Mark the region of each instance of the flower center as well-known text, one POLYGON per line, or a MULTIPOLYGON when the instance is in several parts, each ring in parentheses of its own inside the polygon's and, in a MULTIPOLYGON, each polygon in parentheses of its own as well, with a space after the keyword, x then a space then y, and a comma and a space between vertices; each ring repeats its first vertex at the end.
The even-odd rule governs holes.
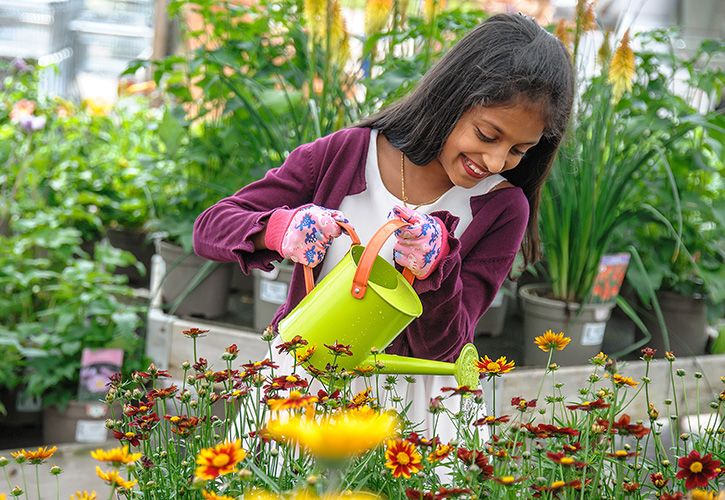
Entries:
POLYGON ((563 457, 562 459, 561 457, 560 463, 566 465, 570 465, 570 464, 574 463, 574 459, 570 457, 563 457))
POLYGON ((702 471, 703 467, 702 463, 697 461, 691 464, 689 468, 691 472, 696 473, 698 473, 702 471))
POLYGON ((501 478, 501 482, 504 484, 511 484, 514 482, 515 478, 512 476, 505 476, 501 478))
POLYGON ((566 483, 563 481, 556 481, 551 484, 551 488, 554 489, 560 488, 564 486, 566 483))
POLYGON ((407 453, 403 452, 399 452, 396 456, 396 458, 399 464, 404 465, 405 465, 409 464, 410 460, 410 459, 407 453))
POLYGON ((230 462, 230 458, 228 455, 224 454, 219 454, 214 457, 212 461, 213 466, 218 468, 221 467, 225 466, 230 462))
POLYGON ((297 377, 293 375, 290 375, 286 377, 286 381, 293 383, 298 381, 297 377))

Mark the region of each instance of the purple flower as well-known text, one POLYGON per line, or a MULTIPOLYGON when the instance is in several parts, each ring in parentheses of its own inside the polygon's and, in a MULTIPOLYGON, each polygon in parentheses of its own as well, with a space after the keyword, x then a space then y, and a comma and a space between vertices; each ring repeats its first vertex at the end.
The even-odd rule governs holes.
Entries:
POLYGON ((46 116, 37 116, 30 114, 32 115, 26 115, 19 118, 18 122, 21 127, 25 132, 30 133, 43 129, 46 123, 46 116))
POLYGON ((12 66, 15 70, 20 73, 31 72, 32 68, 24 59, 20 58, 16 58, 11 62, 12 66))

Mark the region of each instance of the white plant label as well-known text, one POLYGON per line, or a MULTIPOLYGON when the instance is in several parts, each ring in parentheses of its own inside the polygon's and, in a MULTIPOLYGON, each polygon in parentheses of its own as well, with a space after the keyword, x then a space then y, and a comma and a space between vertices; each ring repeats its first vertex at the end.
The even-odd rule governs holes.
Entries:
POLYGON ((260 282, 260 297, 263 301, 276 304, 282 304, 286 302, 288 290, 288 285, 286 283, 261 279, 260 282))
POLYGON ((582 337, 581 341, 581 345, 588 346, 598 345, 602 343, 606 325, 603 321, 602 323, 587 323, 584 325, 582 337))
POLYGON ((75 440, 76 442, 87 443, 96 443, 105 442, 107 439, 107 430, 105 426, 105 421, 101 420, 78 420, 76 425, 75 440))

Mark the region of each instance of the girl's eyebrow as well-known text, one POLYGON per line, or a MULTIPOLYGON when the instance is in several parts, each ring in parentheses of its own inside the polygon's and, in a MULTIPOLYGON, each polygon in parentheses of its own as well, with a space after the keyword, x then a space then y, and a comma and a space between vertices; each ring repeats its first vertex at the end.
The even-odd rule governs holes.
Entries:
MULTIPOLYGON (((498 126, 492 122, 488 120, 481 118, 480 121, 487 124, 495 130, 500 134, 504 136, 508 135, 498 126)), ((538 144, 539 141, 534 141, 536 142, 532 142, 518 143, 521 145, 529 145, 533 146, 537 144, 538 144)))

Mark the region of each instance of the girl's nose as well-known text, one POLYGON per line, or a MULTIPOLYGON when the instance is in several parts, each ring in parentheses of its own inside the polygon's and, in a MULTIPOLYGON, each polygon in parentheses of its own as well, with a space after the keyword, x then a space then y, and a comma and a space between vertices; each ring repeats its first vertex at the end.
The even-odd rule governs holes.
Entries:
POLYGON ((504 169, 506 161, 506 153, 498 150, 488 153, 484 153, 482 156, 483 164, 487 167, 488 171, 494 174, 500 173, 504 169))

